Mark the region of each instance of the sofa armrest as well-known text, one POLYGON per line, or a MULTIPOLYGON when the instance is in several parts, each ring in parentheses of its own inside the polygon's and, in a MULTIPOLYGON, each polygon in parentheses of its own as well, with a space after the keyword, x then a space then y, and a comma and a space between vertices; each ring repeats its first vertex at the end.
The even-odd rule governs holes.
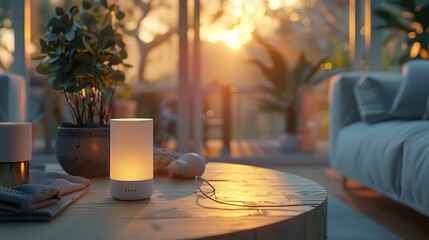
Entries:
POLYGON ((351 123, 356 122, 361 120, 358 109, 353 90, 354 85, 365 72, 347 72, 335 75, 331 80, 330 85, 330 148, 332 153, 335 145, 337 136, 341 128, 351 123))
MULTIPOLYGON (((335 148, 336 140, 340 129, 350 124, 361 120, 360 114, 353 90, 355 83, 363 76, 371 76, 375 78, 391 79, 393 81, 403 81, 403 76, 399 73, 373 72, 348 72, 335 75, 331 80, 330 93, 330 148, 332 153, 335 148)), ((384 92, 384 94, 388 94, 394 96, 399 87, 399 83, 398 88, 394 88, 391 90, 396 92, 384 92)), ((382 89, 386 91, 387 87, 382 89)), ((381 80, 378 84, 382 84, 381 80)))

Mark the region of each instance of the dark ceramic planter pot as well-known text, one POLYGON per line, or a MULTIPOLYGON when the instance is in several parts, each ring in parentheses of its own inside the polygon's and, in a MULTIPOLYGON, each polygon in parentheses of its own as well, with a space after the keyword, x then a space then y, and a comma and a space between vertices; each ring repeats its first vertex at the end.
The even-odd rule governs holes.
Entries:
POLYGON ((68 174, 90 178, 97 177, 108 176, 110 168, 110 127, 94 128, 81 128, 59 127, 58 126, 56 140, 56 153, 58 161, 61 166, 68 174))

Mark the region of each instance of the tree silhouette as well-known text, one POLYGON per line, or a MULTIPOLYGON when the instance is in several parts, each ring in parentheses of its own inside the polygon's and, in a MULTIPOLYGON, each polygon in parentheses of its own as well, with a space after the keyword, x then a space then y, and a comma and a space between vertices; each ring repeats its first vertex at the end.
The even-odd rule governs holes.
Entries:
POLYGON ((136 41, 138 49, 139 54, 138 55, 139 59, 138 64, 133 66, 138 68, 138 81, 144 81, 144 74, 147 61, 147 57, 149 52, 159 46, 163 43, 170 39, 171 36, 177 32, 177 26, 170 26, 170 29, 164 33, 155 36, 152 41, 148 42, 143 41, 139 36, 143 22, 148 15, 153 9, 163 7, 169 7, 167 2, 169 1, 157 0, 144 1, 140 0, 132 0, 132 4, 128 4, 124 6, 122 10, 126 13, 126 17, 125 22, 131 21, 135 21, 136 25, 132 29, 126 28, 124 30, 124 34, 132 37, 136 41), (136 11, 136 9, 140 9, 141 11, 136 11))

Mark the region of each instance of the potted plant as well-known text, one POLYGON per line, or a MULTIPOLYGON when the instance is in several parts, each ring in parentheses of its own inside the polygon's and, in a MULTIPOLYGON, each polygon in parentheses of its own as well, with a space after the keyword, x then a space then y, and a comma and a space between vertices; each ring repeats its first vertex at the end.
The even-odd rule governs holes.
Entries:
POLYGON ((272 65, 270 66, 257 59, 246 60, 246 62, 256 65, 261 71, 265 77, 263 83, 260 87, 266 94, 260 97, 258 103, 260 109, 273 112, 280 112, 284 117, 284 129, 280 138, 281 142, 280 147, 285 150, 293 150, 297 148, 298 144, 298 111, 297 107, 299 102, 300 92, 305 86, 318 82, 322 79, 317 77, 319 73, 321 64, 328 59, 324 57, 315 64, 309 62, 305 55, 304 51, 300 51, 298 62, 291 67, 279 51, 269 44, 264 41, 261 37, 255 34, 255 39, 267 52, 272 65))
POLYGON ((403 50, 398 56, 399 63, 402 64, 411 59, 429 59, 429 33, 427 30, 429 27, 429 2, 425 1, 405 0, 387 0, 386 4, 374 11, 377 16, 382 20, 380 25, 376 26, 379 29, 387 29, 396 30, 390 32, 385 42, 390 42, 396 39, 399 39, 398 43, 401 45, 395 49, 401 49, 403 50))
POLYGON ((96 1, 83 0, 80 6, 72 6, 68 12, 58 6, 55 10, 56 16, 51 19, 47 26, 48 30, 40 41, 41 56, 36 57, 40 62, 36 68, 38 73, 50 76, 48 80, 53 90, 63 93, 65 99, 73 116, 73 122, 65 124, 57 128, 56 147, 56 152, 59 163, 68 174, 79 175, 89 177, 104 176, 109 174, 109 122, 112 100, 117 84, 124 81, 125 77, 123 71, 119 70, 119 66, 131 67, 123 62, 127 55, 120 31, 121 26, 119 22, 125 16, 116 4, 109 5, 106 0, 96 1))

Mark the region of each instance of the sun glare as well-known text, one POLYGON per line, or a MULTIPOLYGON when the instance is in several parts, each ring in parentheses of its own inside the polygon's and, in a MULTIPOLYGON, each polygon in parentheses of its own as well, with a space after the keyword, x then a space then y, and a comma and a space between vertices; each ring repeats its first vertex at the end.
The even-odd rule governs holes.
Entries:
POLYGON ((235 29, 231 30, 226 30, 222 31, 214 32, 211 33, 208 39, 208 41, 212 43, 221 42, 225 43, 227 46, 233 49, 238 49, 249 41, 251 40, 251 33, 250 33, 246 31, 242 31, 242 29, 235 29))
MULTIPOLYGON (((268 11, 284 10, 289 16, 290 21, 297 22, 301 19, 300 15, 295 11, 309 2, 313 2, 318 0, 270 0, 266 1, 262 0, 229 0, 224 2, 222 7, 223 11, 223 17, 217 21, 223 26, 207 27, 201 31, 202 35, 201 34, 202 39, 212 43, 222 42, 229 47, 233 49, 237 49, 246 44, 252 40, 252 35, 257 25, 259 28, 266 21, 268 11), (225 26, 229 26, 226 30, 225 26)), ((310 24, 309 19, 303 17, 302 24, 306 25, 310 24)), ((261 32, 268 32, 264 29, 272 29, 272 26, 266 26, 266 28, 262 26, 261 32)))
POLYGON ((298 4, 300 0, 284 0, 284 5, 289 7, 293 7, 297 5, 298 4))

